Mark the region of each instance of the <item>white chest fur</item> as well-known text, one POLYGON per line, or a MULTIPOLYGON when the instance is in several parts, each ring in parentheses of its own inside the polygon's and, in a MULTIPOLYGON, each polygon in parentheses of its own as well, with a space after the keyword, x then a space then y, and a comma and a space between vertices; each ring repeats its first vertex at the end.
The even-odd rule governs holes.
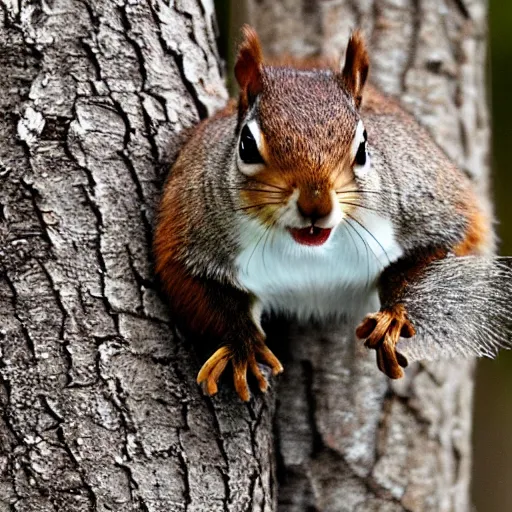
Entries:
POLYGON ((371 235, 355 222, 344 220, 335 229, 326 243, 321 246, 311 247, 298 244, 287 231, 267 231, 257 221, 243 221, 241 237, 243 249, 236 261, 239 282, 261 300, 262 309, 295 315, 302 319, 337 317, 359 313, 376 296, 376 281, 383 269, 401 256, 403 252, 395 239, 391 222, 370 211, 358 215, 358 220, 364 225, 371 235))

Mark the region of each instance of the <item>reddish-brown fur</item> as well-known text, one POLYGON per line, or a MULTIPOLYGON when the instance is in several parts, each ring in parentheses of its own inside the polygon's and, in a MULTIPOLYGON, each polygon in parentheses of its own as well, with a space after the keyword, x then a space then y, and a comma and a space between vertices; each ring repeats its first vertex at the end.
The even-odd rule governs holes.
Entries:
MULTIPOLYGON (((300 189, 299 206, 306 216, 320 217, 328 214, 331 208, 331 190, 354 189, 352 163, 348 158, 348 148, 355 134, 345 130, 340 130, 339 126, 355 126, 356 112, 344 107, 348 93, 361 94, 368 72, 368 60, 362 37, 358 32, 353 34, 347 52, 349 60, 341 74, 331 66, 335 63, 322 59, 310 59, 300 62, 295 59, 285 58, 263 65, 261 46, 256 34, 252 29, 244 27, 245 40, 241 45, 235 70, 240 86, 240 107, 244 113, 250 105, 248 90, 261 90, 261 98, 258 115, 262 136, 260 152, 266 165, 256 176, 257 186, 248 187, 241 195, 242 202, 251 214, 256 215, 265 223, 273 223, 273 213, 285 202, 295 189, 300 189), (340 79, 316 82, 308 80, 307 76, 298 74, 296 70, 324 69, 340 79), (291 110, 291 106, 302 103, 305 108, 309 100, 315 116, 316 123, 311 123, 306 113, 307 109, 291 110), (286 140, 286 133, 295 134, 286 140), (286 67, 291 61, 294 69, 286 67)), ((354 106, 361 102, 354 96, 354 106)))
MULTIPOLYGON (((468 226, 466 230, 466 235, 462 241, 454 247, 453 252, 458 256, 465 256, 473 254, 478 254, 486 251, 492 244, 491 235, 492 231, 490 225, 490 218, 480 210, 472 209, 467 213, 468 222, 468 226)), ((476 199, 472 201, 470 200, 467 204, 472 205, 476 203, 476 199)))
POLYGON ((350 38, 346 53, 344 68, 342 74, 344 85, 354 98, 357 108, 361 103, 363 89, 367 79, 369 70, 369 58, 363 36, 361 32, 358 30, 353 32, 350 38))
MULTIPOLYGON (((190 329, 200 334, 209 332, 218 337, 225 329, 223 317, 215 313, 211 306, 204 280, 192 277, 182 261, 181 255, 183 248, 187 246, 187 235, 189 227, 187 223, 187 219, 183 214, 184 209, 181 203, 183 199, 178 188, 165 185, 158 215, 159 221, 155 230, 153 247, 156 265, 155 271, 160 277, 162 283, 171 300, 171 306, 178 318, 183 319, 190 329)), ((218 118, 233 115, 237 107, 236 102, 230 101, 226 106, 212 117, 199 124, 196 129, 195 136, 199 136, 208 124, 218 118)), ((185 172, 190 173, 184 162, 184 154, 187 150, 186 145, 182 153, 173 167, 174 176, 185 172)), ((195 180, 201 179, 192 175, 188 179, 195 180)))
POLYGON ((166 188, 159 214, 160 221, 157 225, 153 243, 156 265, 156 270, 166 291, 171 299, 171 306, 178 318, 183 318, 192 330, 201 333, 209 330, 219 334, 223 329, 219 323, 222 319, 214 316, 208 300, 204 281, 191 277, 184 264, 180 262, 180 255, 183 245, 187 243, 187 229, 186 220, 181 214, 179 190, 171 188, 166 188), (181 233, 182 237, 177 238, 176 233, 181 233))
POLYGON ((248 25, 244 25, 242 29, 244 37, 242 44, 240 46, 234 72, 240 87, 240 108, 243 114, 246 110, 251 102, 261 91, 262 85, 261 68, 263 64, 263 56, 260 41, 254 29, 248 25))

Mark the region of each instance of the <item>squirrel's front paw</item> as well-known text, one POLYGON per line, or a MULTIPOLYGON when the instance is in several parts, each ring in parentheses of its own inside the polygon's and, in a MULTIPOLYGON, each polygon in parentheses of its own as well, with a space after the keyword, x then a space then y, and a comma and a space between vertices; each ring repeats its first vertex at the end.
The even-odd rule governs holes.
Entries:
POLYGON ((403 370, 408 364, 407 359, 395 349, 400 337, 409 338, 415 334, 415 329, 407 317, 405 309, 402 305, 397 305, 390 309, 386 309, 376 313, 367 315, 363 321, 356 329, 356 335, 362 339, 366 339, 365 346, 376 350, 377 354, 377 364, 380 370, 392 379, 397 379, 403 377, 403 370))
POLYGON ((197 383, 202 386, 204 391, 211 396, 217 393, 218 388, 217 383, 230 360, 233 368, 234 387, 240 397, 243 401, 248 401, 250 397, 249 387, 247 381, 247 369, 251 371, 257 380, 259 389, 264 393, 268 387, 268 382, 258 366, 257 360, 267 365, 271 368, 273 375, 277 375, 284 370, 280 362, 267 346, 262 342, 257 344, 246 345, 242 353, 225 345, 219 348, 204 364, 198 374, 197 379, 197 383))

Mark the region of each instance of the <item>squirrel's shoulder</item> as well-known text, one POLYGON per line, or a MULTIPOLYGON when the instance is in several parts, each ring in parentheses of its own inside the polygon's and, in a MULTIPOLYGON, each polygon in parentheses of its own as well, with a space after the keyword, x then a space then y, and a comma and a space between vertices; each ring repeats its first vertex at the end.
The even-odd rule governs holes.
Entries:
MULTIPOLYGON (((368 136, 374 149, 378 148, 387 154, 392 154, 396 157, 401 157, 409 155, 418 163, 421 159, 429 162, 422 161, 422 166, 427 163, 435 167, 452 169, 455 167, 445 152, 435 141, 431 133, 401 104, 399 100, 382 92, 374 86, 368 85, 364 93, 361 111, 361 117, 368 131, 368 136)), ((401 166, 400 161, 394 161, 395 165, 401 166)))

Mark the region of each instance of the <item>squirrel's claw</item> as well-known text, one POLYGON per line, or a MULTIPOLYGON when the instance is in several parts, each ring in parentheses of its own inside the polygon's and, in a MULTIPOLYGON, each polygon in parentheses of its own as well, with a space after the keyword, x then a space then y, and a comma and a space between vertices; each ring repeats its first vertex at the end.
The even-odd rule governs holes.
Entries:
POLYGON ((283 372, 283 367, 279 360, 265 344, 261 344, 263 345, 257 347, 257 354, 263 363, 270 367, 274 376, 279 374, 283 372))
POLYGON ((273 376, 283 371, 283 367, 279 361, 266 345, 263 342, 261 345, 250 348, 249 353, 245 359, 239 359, 231 349, 226 346, 220 347, 204 364, 197 376, 197 383, 202 386, 203 390, 207 395, 212 396, 217 393, 218 389, 217 383, 230 360, 233 366, 233 376, 235 389, 240 398, 244 401, 250 401, 250 393, 247 381, 247 370, 249 369, 256 378, 260 391, 266 392, 268 388, 268 382, 258 366, 257 359, 271 368, 273 376))
POLYGON ((360 338, 365 339, 365 346, 376 350, 377 354, 377 362, 378 368, 390 378, 395 379, 401 378, 404 374, 402 369, 408 365, 407 359, 395 349, 400 337, 412 337, 415 333, 415 329, 407 317, 404 307, 400 304, 392 308, 368 315, 356 329, 356 335, 360 338))
POLYGON ((224 371, 231 356, 229 349, 225 346, 221 347, 204 363, 197 376, 197 383, 203 387, 204 392, 210 396, 212 396, 217 393, 218 389, 217 384, 219 378, 224 371))

